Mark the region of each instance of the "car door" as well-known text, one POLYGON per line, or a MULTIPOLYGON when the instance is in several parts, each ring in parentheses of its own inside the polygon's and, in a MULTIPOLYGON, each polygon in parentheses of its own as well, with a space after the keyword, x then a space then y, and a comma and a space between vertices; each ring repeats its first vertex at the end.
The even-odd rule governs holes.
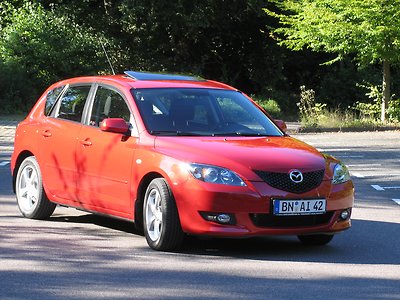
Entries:
POLYGON ((125 134, 102 131, 99 126, 102 121, 107 118, 121 118, 134 125, 133 117, 122 93, 112 87, 99 85, 97 88, 85 125, 81 129, 76 147, 77 156, 78 188, 78 195, 79 199, 87 209, 129 218, 133 211, 130 184, 132 173, 132 162, 137 143, 137 138, 132 134, 125 134))
POLYGON ((76 192, 76 182, 77 178, 76 165, 76 142, 82 126, 81 120, 83 116, 84 108, 91 89, 91 84, 78 85, 68 86, 62 94, 54 106, 54 108, 39 129, 41 138, 40 146, 40 155, 43 166, 43 180, 46 191, 52 198, 61 203, 69 203, 77 201, 76 192))

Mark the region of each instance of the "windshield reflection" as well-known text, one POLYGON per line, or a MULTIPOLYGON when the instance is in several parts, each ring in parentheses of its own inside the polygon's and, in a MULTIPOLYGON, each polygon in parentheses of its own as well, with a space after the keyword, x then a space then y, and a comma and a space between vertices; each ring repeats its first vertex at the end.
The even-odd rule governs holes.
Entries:
POLYGON ((155 89, 139 89, 131 90, 146 127, 149 133, 154 135, 205 136, 282 136, 283 134, 271 121, 267 116, 242 94, 238 91, 214 89, 162 88, 155 89))

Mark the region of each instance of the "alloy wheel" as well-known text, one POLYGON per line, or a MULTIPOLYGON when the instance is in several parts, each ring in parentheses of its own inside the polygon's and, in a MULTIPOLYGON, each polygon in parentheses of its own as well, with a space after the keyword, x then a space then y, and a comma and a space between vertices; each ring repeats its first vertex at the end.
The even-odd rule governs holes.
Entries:
POLYGON ((163 222, 162 210, 161 205, 161 195, 157 189, 152 189, 148 195, 146 207, 146 223, 147 231, 149 236, 152 241, 156 241, 160 238, 163 222))
POLYGON ((23 211, 28 213, 33 211, 37 207, 40 191, 39 177, 36 169, 31 165, 26 165, 22 171, 21 175, 18 179, 17 188, 17 194, 19 201, 20 206, 23 211))

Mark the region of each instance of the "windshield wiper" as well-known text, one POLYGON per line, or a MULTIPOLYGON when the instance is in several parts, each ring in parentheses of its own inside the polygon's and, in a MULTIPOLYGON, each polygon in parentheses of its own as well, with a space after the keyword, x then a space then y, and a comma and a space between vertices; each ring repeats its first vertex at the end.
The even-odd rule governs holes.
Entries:
POLYGON ((199 133, 193 132, 189 132, 173 130, 152 130, 151 129, 150 134, 154 135, 171 136, 205 136, 206 134, 199 133))
POLYGON ((234 132, 227 132, 207 133, 203 133, 186 131, 172 130, 152 130, 151 129, 150 134, 154 135, 163 136, 233 136, 254 137, 258 137, 269 136, 269 135, 261 133, 251 132, 242 132, 238 131, 234 132))
POLYGON ((269 136, 266 134, 250 132, 241 132, 237 131, 239 132, 231 132, 213 133, 212 136, 241 136, 254 137, 265 136, 269 136))

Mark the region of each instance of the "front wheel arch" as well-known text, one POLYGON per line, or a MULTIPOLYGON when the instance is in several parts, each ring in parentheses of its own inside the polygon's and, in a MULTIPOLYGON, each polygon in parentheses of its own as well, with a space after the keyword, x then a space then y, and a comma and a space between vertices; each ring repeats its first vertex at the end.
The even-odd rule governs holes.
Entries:
POLYGON ((144 235, 143 222, 143 208, 145 196, 146 191, 151 181, 157 178, 162 178, 164 177, 160 174, 155 172, 151 172, 151 173, 146 174, 142 179, 138 187, 136 200, 134 204, 134 222, 136 230, 142 235, 144 235))
POLYGON ((151 181, 146 190, 143 206, 143 224, 145 236, 148 244, 153 250, 170 251, 177 250, 181 245, 184 239, 184 234, 181 227, 179 215, 174 197, 167 181, 163 178, 156 178, 151 181))

